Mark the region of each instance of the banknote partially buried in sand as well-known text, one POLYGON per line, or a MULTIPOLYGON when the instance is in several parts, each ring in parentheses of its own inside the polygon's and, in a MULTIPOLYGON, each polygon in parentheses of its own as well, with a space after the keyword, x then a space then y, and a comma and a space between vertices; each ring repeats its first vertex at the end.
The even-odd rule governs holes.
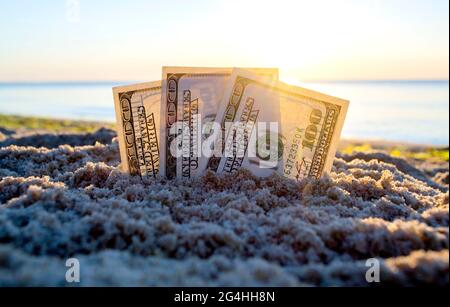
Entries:
MULTIPOLYGON (((301 286, 448 285, 449 249, 448 186, 448 148, 377 141, 339 139, 349 104, 346 100, 279 82, 277 68, 202 68, 164 67, 161 81, 119 86, 113 89, 117 123, 57 120, 0 115, 0 286, 206 286, 301 286)), ((105 89, 112 110, 111 86, 105 89)), ((190 291, 178 300, 192 299, 190 291)))
POLYGON ((122 169, 130 174, 145 177, 192 178, 204 175, 208 171, 216 173, 232 173, 242 168, 259 177, 269 177, 275 173, 298 181, 307 177, 319 178, 330 171, 336 151, 349 103, 345 100, 302 88, 286 84, 278 80, 278 70, 261 68, 233 68, 162 67, 162 81, 118 87, 113 89, 122 169))
MULTIPOLYGON (((331 297, 338 302, 339 292, 324 296, 300 287, 364 287, 415 286, 449 287, 449 44, 449 1, 295 0, 163 0, 107 1, 58 0, 54 1, 0 1, 2 44, 0 48, 0 295, 11 293, 15 304, 20 297, 5 287, 37 286, 42 287, 168 287, 143 290, 145 304, 163 301, 162 305, 227 305, 233 303, 296 305, 331 297)), ((365 304, 375 298, 402 306, 417 293, 429 302, 439 298, 415 291, 397 291, 400 301, 369 291, 363 302, 346 295, 339 301, 365 304)), ((121 297, 117 294, 100 296, 130 305, 136 294, 121 297)), ((57 300, 45 292, 44 302, 57 300)), ((84 295, 69 295, 70 303, 84 295)))

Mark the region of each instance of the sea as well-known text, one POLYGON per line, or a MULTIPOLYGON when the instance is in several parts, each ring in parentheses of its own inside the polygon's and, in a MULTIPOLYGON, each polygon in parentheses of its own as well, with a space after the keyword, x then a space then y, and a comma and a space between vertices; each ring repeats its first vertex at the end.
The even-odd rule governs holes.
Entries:
MULTIPOLYGON (((343 138, 362 140, 384 140, 398 142, 444 146, 449 146, 449 81, 422 81, 397 80, 393 81, 354 81, 312 82, 300 83, 304 87, 349 100, 350 105, 342 134, 343 138)), ((64 82, 62 83, 0 83, 0 114, 7 114, 69 119, 90 120, 113 122, 115 120, 112 87, 133 82, 64 82)))

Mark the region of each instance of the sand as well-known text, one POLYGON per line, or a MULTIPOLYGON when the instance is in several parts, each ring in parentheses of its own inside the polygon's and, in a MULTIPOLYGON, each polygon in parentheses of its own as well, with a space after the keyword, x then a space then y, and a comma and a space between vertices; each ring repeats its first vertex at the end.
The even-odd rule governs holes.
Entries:
POLYGON ((118 147, 114 131, 105 129, 89 134, 19 134, 3 129, 0 137, 0 286, 65 286, 66 258, 77 257, 81 266, 81 286, 377 286, 366 282, 366 259, 373 258, 379 259, 381 285, 449 285, 449 218, 448 163, 427 163, 396 158, 381 152, 337 154, 332 173, 319 180, 308 179, 298 182, 277 177, 259 180, 244 170, 232 175, 217 176, 211 173, 192 181, 143 180, 120 173, 118 147))

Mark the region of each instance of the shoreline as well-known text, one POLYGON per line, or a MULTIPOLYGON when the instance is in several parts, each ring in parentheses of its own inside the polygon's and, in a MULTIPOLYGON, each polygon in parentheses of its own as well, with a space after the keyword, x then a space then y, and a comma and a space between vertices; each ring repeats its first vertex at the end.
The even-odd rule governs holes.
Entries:
POLYGON ((369 144, 375 149, 377 149, 401 147, 416 151, 424 150, 432 148, 441 149, 449 149, 449 145, 438 145, 423 143, 418 143, 403 141, 397 141, 378 139, 373 139, 369 138, 365 139, 355 138, 342 138, 339 147, 342 148, 348 145, 360 145, 369 144))
POLYGON ((21 133, 33 131, 66 133, 73 132, 93 132, 101 128, 115 129, 115 124, 114 122, 72 119, 45 117, 32 116, 12 115, 0 113, 0 132, 7 133, 7 130, 15 131, 21 133))
MULTIPOLYGON (((29 134, 30 132, 43 133, 55 132, 60 133, 89 132, 93 132, 101 128, 106 128, 115 130, 115 122, 111 121, 99 121, 79 119, 71 119, 52 117, 28 116, 4 114, 0 113, 0 131, 3 135, 22 134, 29 134)), ((415 152, 431 149, 445 150, 449 150, 449 144, 445 145, 438 145, 422 143, 418 143, 403 141, 397 141, 378 139, 347 138, 343 137, 339 145, 339 150, 343 150, 351 146, 359 146, 370 145, 372 149, 379 150, 402 148, 415 152)))

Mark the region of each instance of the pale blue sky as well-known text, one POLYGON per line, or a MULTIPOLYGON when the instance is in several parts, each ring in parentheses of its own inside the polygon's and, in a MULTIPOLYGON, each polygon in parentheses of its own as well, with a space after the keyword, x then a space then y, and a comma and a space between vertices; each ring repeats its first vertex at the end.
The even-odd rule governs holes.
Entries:
POLYGON ((449 0, 324 1, 265 1, 247 0, 207 1, 79 0, 79 17, 73 0, 15 0, 0 2, 0 81, 117 80, 131 80, 148 81, 160 78, 161 65, 214 66, 265 66, 280 67, 282 76, 288 81, 316 79, 448 79, 449 31, 449 0))

